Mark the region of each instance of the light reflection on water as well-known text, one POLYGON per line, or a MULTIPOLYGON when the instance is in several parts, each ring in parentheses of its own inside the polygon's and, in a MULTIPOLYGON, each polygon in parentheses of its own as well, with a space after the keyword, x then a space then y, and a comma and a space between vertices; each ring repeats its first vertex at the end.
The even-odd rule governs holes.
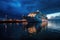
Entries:
POLYGON ((59 30, 60 32, 60 20, 59 22, 55 21, 48 21, 48 28, 55 29, 55 30, 59 30))
MULTIPOLYGON (((40 25, 40 23, 36 23, 36 24, 35 23, 30 23, 29 24, 25 26, 20 23, 19 23, 19 25, 14 23, 13 24, 10 24, 10 23, 9 24, 6 24, 7 25, 7 29, 5 29, 5 25, 4 24, 0 24, 0 27, 2 31, 1 31, 1 34, 0 35, 2 35, 2 37, 4 37, 4 38, 7 37, 7 38, 19 38, 23 36, 27 36, 28 37, 27 35, 28 35, 28 32, 26 31, 26 32, 24 30, 23 27, 31 27, 31 26, 35 26, 38 29, 40 25), (6 31, 5 31, 6 30, 6 31)), ((60 30, 60 22, 56 22, 56 21, 48 21, 48 30, 47 30, 49 34, 48 37, 50 36, 50 34, 53 35, 55 37, 54 34, 55 32, 58 32, 58 31, 55 31, 55 30, 60 30), (48 31, 49 29, 52 29, 52 30, 48 31), (54 31, 53 29, 55 29, 54 31), (53 32, 51 33, 51 31, 53 32)), ((47 37, 45 35, 47 35, 47 33, 45 33, 46 31, 45 32, 43 31, 42 33, 41 31, 38 31, 39 34, 38 34, 39 36, 38 36, 39 38, 43 36, 44 38, 47 37), (44 35, 45 34, 45 35, 44 35)))

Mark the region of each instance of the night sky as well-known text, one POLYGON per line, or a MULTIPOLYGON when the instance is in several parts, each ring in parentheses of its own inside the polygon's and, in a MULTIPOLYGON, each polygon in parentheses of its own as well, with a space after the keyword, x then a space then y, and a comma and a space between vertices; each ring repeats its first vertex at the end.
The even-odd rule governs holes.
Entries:
POLYGON ((39 10, 44 14, 48 14, 58 12, 60 12, 60 0, 0 0, 0 17, 5 17, 3 16, 7 14, 8 16, 9 14, 9 17, 20 17, 22 15, 26 15, 31 12, 36 12, 34 11, 39 10), (13 15, 14 15, 15 16, 13 16, 13 15))

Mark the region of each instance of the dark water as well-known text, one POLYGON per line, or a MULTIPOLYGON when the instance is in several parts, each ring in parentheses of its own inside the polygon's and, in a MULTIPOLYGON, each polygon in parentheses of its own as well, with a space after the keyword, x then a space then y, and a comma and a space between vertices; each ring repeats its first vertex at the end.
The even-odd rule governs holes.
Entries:
POLYGON ((16 23, 10 24, 0 24, 0 39, 4 40, 2 39, 6 40, 4 39, 9 40, 28 40, 26 39, 31 40, 36 40, 34 39, 39 40, 48 40, 46 39, 50 40, 54 39, 52 40, 56 39, 54 40, 60 39, 60 22, 53 21, 49 21, 48 24, 47 28, 45 29, 47 30, 42 30, 40 24, 41 23, 29 23, 29 24, 25 26, 22 24, 21 23, 17 24, 16 23), (37 30, 37 33, 35 35, 31 36, 29 36, 29 32, 28 34, 27 30, 24 29, 24 27, 28 27, 26 28, 30 27, 34 26, 35 26, 37 30))

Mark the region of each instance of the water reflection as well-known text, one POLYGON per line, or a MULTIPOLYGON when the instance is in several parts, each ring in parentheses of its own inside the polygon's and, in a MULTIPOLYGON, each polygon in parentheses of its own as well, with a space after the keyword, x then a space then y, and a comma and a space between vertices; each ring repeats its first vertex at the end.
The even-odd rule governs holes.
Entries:
POLYGON ((36 35, 38 32, 41 32, 41 26, 40 23, 29 23, 27 25, 25 25, 21 23, 17 23, 17 24, 16 23, 3 23, 3 24, 0 24, 0 32, 1 32, 1 36, 7 38, 8 36, 9 38, 18 38, 23 36, 36 35), (32 28, 32 29, 31 28, 32 28), (31 30, 30 30, 31 29, 31 30))
POLYGON ((41 27, 40 23, 28 23, 28 24, 24 26, 28 31, 30 33, 36 33, 41 30, 42 27, 41 27))
POLYGON ((48 37, 48 38, 52 38, 55 37, 55 35, 58 35, 58 36, 56 36, 56 37, 59 37, 60 32, 59 34, 51 33, 50 31, 51 31, 55 29, 55 30, 60 30, 60 22, 50 21, 48 22, 48 30, 45 31, 45 30, 42 30, 40 23, 28 23, 27 25, 25 25, 21 23, 5 23, 5 24, 0 24, 0 35, 2 38, 14 38, 14 39, 20 39, 20 38, 35 38, 35 39, 43 39, 48 37), (32 28, 31 31, 28 30, 29 28, 32 28), (51 28, 52 30, 50 30, 51 28), (49 32, 48 30, 50 30, 49 32), (47 33, 46 31, 48 31, 47 33), (5 28, 6 27, 6 28, 5 28), (32 35, 32 36, 31 36, 32 35))
POLYGON ((60 30, 60 21, 48 21, 48 28, 55 29, 56 30, 60 30))

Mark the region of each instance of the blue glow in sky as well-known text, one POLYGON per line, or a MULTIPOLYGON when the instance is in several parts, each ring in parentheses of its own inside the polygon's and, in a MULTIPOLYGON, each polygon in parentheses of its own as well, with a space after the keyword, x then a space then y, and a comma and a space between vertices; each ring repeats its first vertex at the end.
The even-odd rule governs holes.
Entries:
POLYGON ((17 2, 13 3, 15 2, 13 2, 9 3, 10 6, 17 7, 21 7, 21 3, 17 2))
MULTIPOLYGON (((40 10, 42 12, 40 13, 46 14, 55 13, 56 12, 60 12, 60 0, 0 0, 0 18, 2 16, 3 18, 5 14, 7 14, 11 16, 11 15, 24 15, 25 14, 26 15, 30 13, 31 12, 35 12, 36 10, 40 10)), ((13 17, 14 16, 12 16, 12 17, 13 17)))

